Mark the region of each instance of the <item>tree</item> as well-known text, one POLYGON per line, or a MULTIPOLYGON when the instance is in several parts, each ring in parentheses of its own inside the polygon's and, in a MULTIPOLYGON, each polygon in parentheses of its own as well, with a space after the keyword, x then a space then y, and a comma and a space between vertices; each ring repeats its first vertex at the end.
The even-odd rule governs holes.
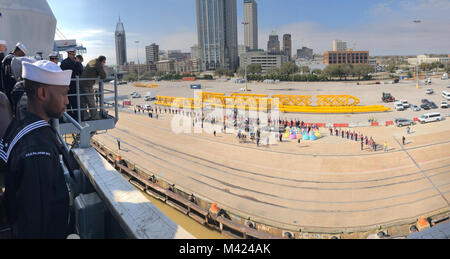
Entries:
POLYGON ((359 81, 363 77, 368 77, 369 75, 373 70, 373 69, 370 65, 366 65, 362 64, 363 65, 354 65, 353 68, 353 76, 357 76, 359 81))
POLYGON ((130 82, 134 81, 137 81, 138 77, 137 74, 128 74, 124 76, 123 79, 125 81, 132 81, 130 82))
POLYGON ((235 73, 233 70, 225 70, 224 72, 224 76, 225 75, 229 77, 233 77, 235 73))
POLYGON ((226 69, 222 68, 217 68, 214 73, 215 75, 220 77, 226 74, 226 69))
POLYGON ((241 77, 245 76, 245 68, 241 67, 238 68, 236 73, 240 76, 243 76, 241 77))
POLYGON ((396 62, 392 60, 389 64, 387 68, 387 71, 391 72, 389 73, 394 73, 397 68, 396 63, 396 62))
POLYGON ((420 64, 419 68, 424 71, 431 71, 433 68, 432 64, 427 63, 424 63, 420 64))
POLYGON ((337 65, 329 65, 323 70, 323 74, 327 76, 329 79, 330 80, 334 77, 338 76, 338 69, 337 65))
POLYGON ((285 62, 287 63, 282 64, 280 68, 280 73, 283 75, 289 75, 297 73, 299 70, 298 66, 295 63, 291 62, 285 62))
POLYGON ((353 69, 352 65, 348 64, 338 65, 338 71, 340 79, 342 79, 343 76, 347 81, 347 77, 353 74, 353 69))
POLYGON ((270 67, 266 72, 267 75, 279 75, 280 73, 280 69, 276 67, 270 67))
POLYGON ((247 73, 250 74, 260 74, 262 72, 262 68, 261 64, 251 64, 247 66, 247 73))
POLYGON ((146 80, 152 80, 152 78, 156 75, 156 71, 148 71, 144 73, 141 77, 141 79, 146 80))
POLYGON ((311 71, 309 67, 307 66, 303 66, 299 69, 302 74, 309 74, 311 71))
POLYGON ((320 69, 314 69, 312 72, 312 74, 317 75, 322 75, 323 71, 320 69))

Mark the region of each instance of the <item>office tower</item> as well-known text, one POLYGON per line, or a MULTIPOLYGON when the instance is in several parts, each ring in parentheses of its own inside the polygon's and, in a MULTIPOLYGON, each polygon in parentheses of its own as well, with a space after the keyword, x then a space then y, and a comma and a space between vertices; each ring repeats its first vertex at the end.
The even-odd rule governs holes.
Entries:
POLYGON ((116 59, 117 65, 123 65, 128 62, 127 61, 126 37, 125 33, 124 26, 119 17, 119 20, 116 26, 115 37, 116 55, 116 59))
POLYGON ((198 39, 198 44, 201 51, 202 67, 205 70, 214 70, 217 68, 223 68, 233 70, 237 70, 238 62, 237 17, 237 4, 236 0, 196 0, 198 39))
POLYGON ((284 34, 283 37, 283 54, 289 57, 290 60, 292 56, 292 39, 291 34, 284 34))
POLYGON ((272 32, 272 33, 269 37, 268 45, 267 49, 268 53, 273 54, 279 54, 280 52, 280 42, 277 34, 275 33, 277 32, 272 32))
POLYGON ((244 0, 244 44, 248 49, 249 50, 254 50, 258 49, 258 18, 257 5, 256 0, 244 0))
POLYGON ((159 45, 157 45, 154 43, 150 45, 145 47, 146 51, 146 64, 157 64, 155 63, 159 61, 159 45))
POLYGON ((347 42, 346 42, 339 40, 333 40, 333 51, 347 51, 347 42))
POLYGON ((313 49, 308 48, 306 47, 302 47, 302 49, 298 49, 297 52, 297 59, 309 59, 309 60, 313 59, 314 55, 313 54, 313 49))
POLYGON ((200 49, 197 44, 191 47, 191 59, 200 59, 201 52, 200 54, 200 49))

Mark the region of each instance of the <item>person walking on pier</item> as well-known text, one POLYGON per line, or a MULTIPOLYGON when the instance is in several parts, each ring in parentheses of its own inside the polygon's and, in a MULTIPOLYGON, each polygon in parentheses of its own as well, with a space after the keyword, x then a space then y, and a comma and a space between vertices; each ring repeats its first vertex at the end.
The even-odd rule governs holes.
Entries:
POLYGON ((403 145, 405 145, 406 139, 403 135, 402 140, 403 145))
POLYGON ((119 152, 121 149, 121 142, 119 138, 117 138, 116 140, 117 142, 119 152))

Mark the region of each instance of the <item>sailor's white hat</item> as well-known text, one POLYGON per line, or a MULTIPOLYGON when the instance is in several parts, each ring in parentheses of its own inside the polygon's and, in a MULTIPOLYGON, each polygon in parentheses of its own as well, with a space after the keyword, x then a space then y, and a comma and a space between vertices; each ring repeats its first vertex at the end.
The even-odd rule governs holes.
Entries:
POLYGON ((59 57, 58 53, 55 51, 54 51, 49 54, 49 58, 55 57, 59 57))
POLYGON ((68 54, 72 53, 76 53, 76 52, 75 48, 71 48, 67 50, 67 53, 70 53, 68 54))
POLYGON ((0 40, 0 45, 7 45, 7 42, 4 40, 0 40))
POLYGON ((18 42, 16 45, 16 47, 20 49, 25 55, 27 53, 27 49, 26 48, 22 43, 18 42))
POLYGON ((70 84, 72 72, 71 70, 62 71, 60 67, 56 64, 50 61, 46 60, 41 60, 34 63, 30 63, 24 62, 22 70, 22 78, 40 83, 49 85, 64 86, 69 86, 70 84))

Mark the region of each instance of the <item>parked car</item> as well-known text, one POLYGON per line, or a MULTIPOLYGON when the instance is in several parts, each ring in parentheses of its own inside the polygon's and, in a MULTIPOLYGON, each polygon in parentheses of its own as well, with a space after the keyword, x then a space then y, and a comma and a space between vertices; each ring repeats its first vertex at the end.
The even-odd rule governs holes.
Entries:
POLYGON ((416 105, 413 105, 412 108, 414 111, 421 111, 421 108, 416 105))
POLYGON ((422 104, 428 104, 431 102, 427 99, 423 99, 421 100, 422 104))
POLYGON ((430 104, 431 108, 434 109, 438 109, 438 107, 435 103, 431 101, 430 104))
POLYGON ((434 93, 434 90, 430 88, 426 90, 426 94, 429 94, 430 95, 434 93))
POLYGON ((132 98, 139 98, 142 96, 138 93, 134 92, 130 94, 132 98))
POLYGON ((401 102, 397 102, 396 104, 395 102, 395 109, 398 111, 404 111, 405 109, 405 108, 401 102))
POLYGON ((395 119, 394 122, 397 127, 411 126, 416 124, 415 123, 415 122, 411 120, 400 118, 402 119, 395 119))
POLYGON ((427 104, 422 104, 420 107, 425 110, 429 110, 432 108, 427 104))
POLYGON ((447 101, 442 101, 441 104, 441 108, 447 109, 448 108, 448 104, 447 101))
POLYGON ((405 109, 409 108, 410 106, 410 105, 407 100, 402 100, 401 103, 405 109))

